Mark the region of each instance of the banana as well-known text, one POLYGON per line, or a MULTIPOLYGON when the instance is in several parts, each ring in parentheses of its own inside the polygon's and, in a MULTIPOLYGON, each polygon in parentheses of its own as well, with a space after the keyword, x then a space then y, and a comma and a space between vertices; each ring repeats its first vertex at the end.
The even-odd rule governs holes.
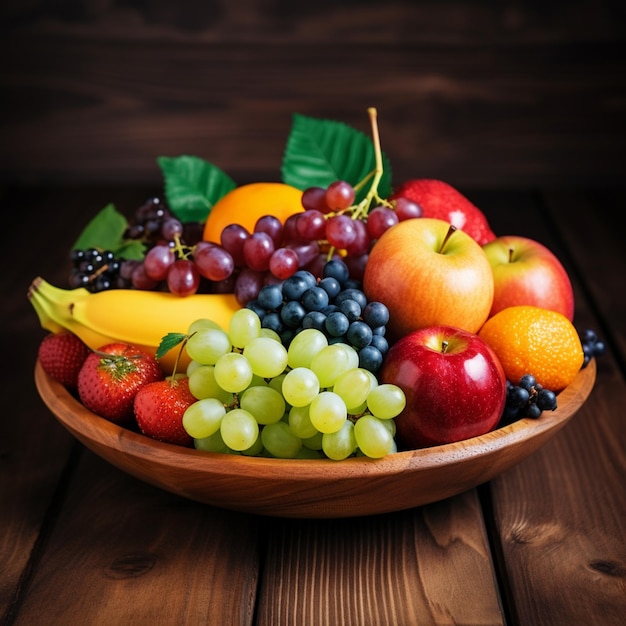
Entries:
MULTIPOLYGON (((31 284, 27 295, 37 314, 42 327, 56 333, 66 330, 74 333, 92 349, 98 349, 107 343, 116 342, 130 343, 151 353, 155 353, 163 337, 169 333, 186 333, 189 325, 197 319, 208 318, 227 330, 233 313, 241 307, 233 294, 199 294, 183 297, 164 292, 116 289, 92 293, 83 288, 65 290, 54 286, 38 276, 31 284)), ((180 350, 178 345, 159 360, 167 373, 173 367, 180 350)), ((183 351, 179 365, 183 367, 190 361, 183 351)))

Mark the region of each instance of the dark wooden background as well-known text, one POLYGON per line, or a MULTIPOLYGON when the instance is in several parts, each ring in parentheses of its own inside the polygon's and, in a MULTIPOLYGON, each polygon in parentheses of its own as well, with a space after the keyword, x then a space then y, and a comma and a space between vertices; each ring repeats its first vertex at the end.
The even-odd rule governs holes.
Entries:
POLYGON ((618 186, 624 182, 626 131, 626 7, 622 0, 429 0, 365 0, 298 2, 287 0, 196 1, 138 0, 4 0, 0 6, 0 175, 2 184, 95 183, 161 184, 161 176, 155 160, 158 155, 196 154, 216 164, 240 183, 258 179, 279 179, 282 154, 294 113, 340 120, 368 133, 367 106, 377 106, 383 147, 391 160, 395 183, 410 177, 437 176, 461 187, 618 186))

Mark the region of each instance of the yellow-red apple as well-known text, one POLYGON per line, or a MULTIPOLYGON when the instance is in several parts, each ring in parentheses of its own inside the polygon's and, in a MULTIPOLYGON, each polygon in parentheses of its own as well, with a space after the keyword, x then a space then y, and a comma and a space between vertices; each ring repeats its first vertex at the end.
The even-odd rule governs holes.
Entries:
POLYGON ((498 237, 482 247, 492 267, 494 286, 494 294, 490 317, 504 308, 519 305, 532 305, 560 312, 572 322, 574 314, 574 297, 572 285, 568 274, 559 259, 544 245, 534 240, 525 237, 512 235, 498 237))
POLYGON ((402 221, 385 232, 371 249, 363 278, 363 288, 369 300, 383 302, 391 312, 387 327, 390 339, 394 341, 416 329, 439 325, 448 325, 476 333, 486 320, 491 309, 494 287, 491 267, 483 249, 472 237, 443 220, 432 218, 418 218, 402 221))

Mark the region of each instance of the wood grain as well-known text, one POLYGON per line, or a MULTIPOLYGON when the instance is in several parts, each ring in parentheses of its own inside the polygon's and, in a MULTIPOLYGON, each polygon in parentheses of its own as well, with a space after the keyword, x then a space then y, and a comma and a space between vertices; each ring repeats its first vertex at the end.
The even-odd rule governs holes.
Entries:
POLYGON ((86 453, 78 466, 69 493, 48 540, 45 551, 31 580, 27 597, 14 624, 63 624, 80 623, 107 626, 114 624, 226 623, 251 624, 259 567, 258 535, 254 519, 198 505, 151 488, 117 471, 113 472, 99 459, 86 453))
POLYGON ((626 556, 623 521, 626 510, 623 485, 626 478, 626 433, 620 416, 626 403, 623 340, 626 323, 622 290, 616 289, 616 280, 626 269, 618 241, 619 233, 610 227, 620 195, 552 191, 530 203, 521 203, 516 213, 509 210, 507 220, 523 214, 521 228, 533 232, 559 254, 574 282, 576 298, 575 322, 578 328, 594 328, 602 335, 606 328, 611 352, 598 360, 598 383, 586 404, 561 432, 527 462, 523 462, 490 483, 495 534, 499 539, 508 604, 517 623, 621 625, 626 609, 626 556), (545 229, 540 227, 544 217, 545 229))
POLYGON ((263 579, 259 597, 258 626, 275 626, 297 624, 304 626, 333 626, 337 624, 376 624, 392 626, 400 624, 505 624, 498 596, 491 585, 495 575, 485 532, 482 525, 480 504, 474 490, 455 498, 391 516, 386 515, 346 520, 323 520, 296 522, 292 520, 279 520, 271 524, 263 579))
POLYGON ((394 181, 428 175, 472 186, 618 184, 623 180, 626 54, 623 42, 623 14, 617 5, 580 0, 527 5, 519 1, 491 7, 482 2, 456 3, 363 3, 340 6, 327 2, 311 7, 278 3, 246 2, 246 9, 207 5, 200 9, 89 2, 86 7, 48 8, 42 4, 27 12, 14 8, 0 43, 0 56, 8 61, 0 74, 0 133, 0 173, 3 180, 161 183, 155 157, 194 153, 223 169, 239 182, 277 180, 293 113, 339 120, 367 133, 366 107, 379 108, 383 146, 394 166, 394 181))

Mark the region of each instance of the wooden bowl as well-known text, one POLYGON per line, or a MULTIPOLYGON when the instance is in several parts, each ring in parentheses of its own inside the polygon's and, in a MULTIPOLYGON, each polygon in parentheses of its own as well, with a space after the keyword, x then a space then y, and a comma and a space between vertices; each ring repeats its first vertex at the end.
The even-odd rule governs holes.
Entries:
POLYGON ((209 453, 159 442, 103 419, 88 410, 59 383, 48 377, 38 362, 35 369, 36 386, 44 402, 62 425, 88 448, 115 466, 139 479, 168 491, 193 500, 223 508, 270 516, 297 518, 333 518, 361 516, 402 510, 447 498, 484 483, 528 457, 565 425, 587 399, 595 383, 596 365, 593 360, 558 397, 558 408, 552 412, 544 412, 539 419, 523 419, 484 435, 455 443, 393 454, 378 460, 356 457, 337 462, 330 460, 284 460, 209 453))

